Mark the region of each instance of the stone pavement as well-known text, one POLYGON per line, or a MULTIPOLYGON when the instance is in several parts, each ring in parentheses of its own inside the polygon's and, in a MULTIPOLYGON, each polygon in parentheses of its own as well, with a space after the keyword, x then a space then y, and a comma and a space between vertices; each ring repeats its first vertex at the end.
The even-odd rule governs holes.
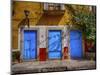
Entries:
POLYGON ((96 68, 96 62, 95 61, 87 60, 50 60, 48 61, 43 61, 39 62, 41 61, 26 62, 16 64, 12 65, 12 74, 16 74, 27 73, 33 73, 48 72, 63 71, 77 70, 94 69, 96 68))

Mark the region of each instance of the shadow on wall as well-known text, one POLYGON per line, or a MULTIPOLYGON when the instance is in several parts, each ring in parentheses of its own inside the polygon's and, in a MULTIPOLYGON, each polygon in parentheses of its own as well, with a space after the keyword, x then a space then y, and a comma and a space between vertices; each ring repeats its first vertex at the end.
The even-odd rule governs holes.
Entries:
POLYGON ((63 16, 64 15, 51 15, 43 14, 37 23, 37 25, 58 25, 63 16))

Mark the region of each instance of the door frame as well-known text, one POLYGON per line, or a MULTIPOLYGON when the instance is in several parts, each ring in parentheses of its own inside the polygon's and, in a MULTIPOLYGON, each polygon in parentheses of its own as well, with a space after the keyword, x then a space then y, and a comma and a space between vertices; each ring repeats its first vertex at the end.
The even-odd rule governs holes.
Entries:
POLYGON ((19 39, 20 37, 19 43, 20 55, 21 62, 22 61, 24 62, 29 61, 34 61, 38 60, 38 53, 39 49, 38 45, 39 41, 38 42, 39 37, 38 39, 39 33, 38 28, 39 30, 39 28, 35 26, 31 26, 33 27, 27 28, 28 27, 23 28, 22 32, 21 30, 20 32, 19 39), (22 50, 23 46, 24 42, 23 44, 24 36, 24 30, 31 30, 29 31, 33 30, 31 31, 36 31, 37 33, 36 35, 37 39, 37 44, 36 42, 37 46, 36 56, 37 54, 36 59, 28 60, 24 60, 23 58, 23 54, 22 56, 23 52, 23 48, 22 50))

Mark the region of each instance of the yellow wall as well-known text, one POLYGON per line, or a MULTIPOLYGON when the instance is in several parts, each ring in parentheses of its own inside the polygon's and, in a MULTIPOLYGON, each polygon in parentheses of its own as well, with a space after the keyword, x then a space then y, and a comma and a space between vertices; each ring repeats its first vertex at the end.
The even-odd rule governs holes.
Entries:
POLYGON ((22 20, 23 19, 25 18, 24 11, 25 10, 29 10, 30 12, 30 16, 29 14, 30 20, 30 25, 36 25, 37 22, 41 16, 43 12, 44 11, 40 9, 42 9, 41 5, 42 6, 40 3, 28 2, 20 2, 22 1, 18 2, 16 0, 12 6, 12 12, 14 9, 14 15, 12 17, 12 47, 13 49, 17 49, 18 47, 18 25, 22 20))
MULTIPOLYGON (((23 1, 14 1, 12 5, 12 13, 14 10, 14 15, 12 15, 12 48, 14 49, 18 49, 18 33, 19 35, 18 30, 18 25, 25 17, 24 10, 29 10, 30 12, 29 17, 30 21, 30 25, 32 26, 35 25, 35 27, 41 18, 42 16, 43 18, 43 12, 44 14, 43 7, 43 3, 35 2, 31 2, 25 1, 27 2, 23 1)), ((54 20, 54 17, 52 22, 50 21, 50 17, 48 17, 49 21, 48 21, 44 19, 42 19, 43 23, 46 23, 44 22, 49 23, 46 25, 54 24, 54 21, 56 25, 56 21, 57 23, 57 27, 59 25, 73 25, 72 18, 72 13, 70 13, 70 10, 72 9, 67 9, 66 7, 64 14, 61 16, 57 15, 57 17, 61 17, 61 18, 58 22, 57 21, 56 17, 54 20)), ((83 11, 88 12, 89 6, 74 5, 72 5, 73 9, 78 11, 82 11, 85 10, 83 11)))
POLYGON ((72 19, 71 21, 72 18, 71 13, 70 15, 69 10, 65 10, 65 12, 62 18, 59 23, 59 25, 72 25, 72 19))
MULTIPOLYGON (((17 49, 18 47, 18 25, 20 22, 20 20, 21 22, 24 17, 25 19, 24 10, 29 10, 30 12, 29 16, 30 20, 30 25, 36 25, 41 16, 42 16, 43 12, 43 3, 28 2, 26 1, 27 2, 21 1, 23 2, 19 1, 14 1, 13 5, 12 6, 12 11, 14 11, 14 15, 12 17, 12 47, 13 49, 17 49)), ((68 10, 65 10, 64 16, 63 14, 62 17, 58 24, 58 25, 62 25, 71 24, 72 23, 71 20, 71 16, 68 12, 68 10)), ((55 21, 56 23, 56 20, 55 21)))

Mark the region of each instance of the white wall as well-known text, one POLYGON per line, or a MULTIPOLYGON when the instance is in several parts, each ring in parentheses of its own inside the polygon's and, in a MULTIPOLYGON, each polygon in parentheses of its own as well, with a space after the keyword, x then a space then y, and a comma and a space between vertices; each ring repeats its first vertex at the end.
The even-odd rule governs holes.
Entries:
POLYGON ((47 39, 46 34, 46 27, 45 26, 41 26, 40 28, 39 26, 39 48, 46 48, 46 39, 47 41, 46 37, 47 39))

